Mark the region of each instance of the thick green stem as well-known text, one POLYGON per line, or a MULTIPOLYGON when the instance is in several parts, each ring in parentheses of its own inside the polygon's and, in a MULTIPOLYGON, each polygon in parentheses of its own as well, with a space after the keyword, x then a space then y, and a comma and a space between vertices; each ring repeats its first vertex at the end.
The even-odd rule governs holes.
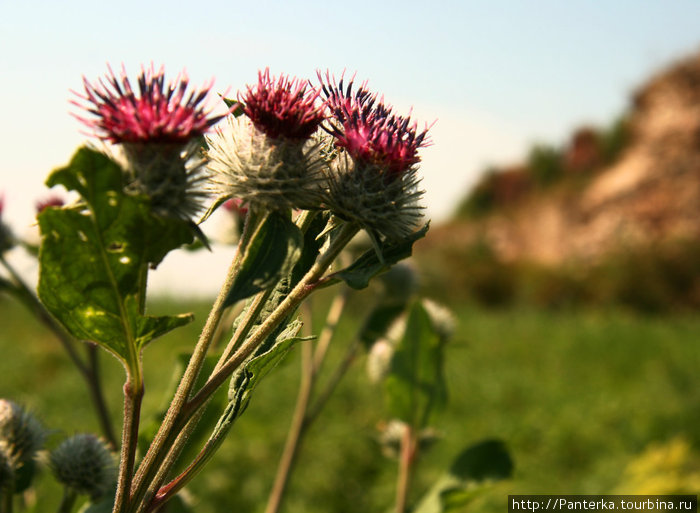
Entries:
POLYGON ((313 292, 318 285, 325 272, 341 251, 357 232, 359 228, 353 224, 345 224, 326 251, 320 255, 316 262, 308 272, 279 305, 248 338, 219 370, 211 375, 207 382, 187 404, 185 411, 192 413, 200 408, 208 399, 254 351, 270 334, 273 330, 297 308, 301 302, 313 292))
POLYGON ((77 493, 73 490, 66 487, 63 495, 62 500, 56 513, 71 513, 72 510, 77 498, 77 493))
POLYGON ((129 506, 129 496, 135 464, 141 406, 144 393, 144 387, 140 369, 128 369, 127 380, 124 386, 124 414, 120 460, 116 498, 113 510, 114 513, 124 513, 129 506))
MULTIPOLYGON (((343 227, 332 243, 287 297, 247 339, 244 344, 238 346, 239 341, 245 337, 252 324, 245 321, 241 323, 240 333, 235 334, 229 346, 239 348, 224 364, 220 363, 207 382, 187 403, 182 410, 180 428, 183 432, 187 432, 188 426, 194 424, 199 414, 213 393, 253 352, 269 335, 314 289, 320 279, 339 253, 358 231, 358 226, 348 224, 343 227)), ((170 483, 157 490, 152 485, 166 476, 163 467, 157 473, 158 479, 154 479, 142 503, 149 505, 137 511, 152 511, 180 489, 198 472, 218 447, 222 440, 216 439, 206 445, 193 463, 183 473, 170 483)), ((302 231, 306 228, 312 216, 305 216, 300 221, 302 231)), ((179 446, 178 441, 187 437, 171 435, 169 442, 179 446)), ((173 464, 172 455, 167 455, 168 465, 173 464)), ((263 293, 259 297, 264 302, 263 293)))
POLYGON ((235 279, 242 255, 255 229, 259 223, 259 217, 250 211, 246 221, 236 254, 229 268, 227 275, 220 291, 213 305, 193 353, 164 419, 141 464, 134 478, 131 493, 133 508, 129 511, 134 511, 142 503, 147 503, 149 498, 145 496, 147 490, 160 467, 179 431, 184 425, 181 415, 184 406, 191 393, 203 364, 207 353, 225 310, 225 303, 235 279))
POLYGON ((302 365, 300 386, 292 420, 286 441, 266 508, 265 513, 277 513, 282 505, 289 480, 304 439, 313 419, 308 414, 311 396, 317 381, 317 377, 336 329, 339 320, 347 300, 347 288, 335 296, 327 315, 324 327, 320 334, 315 349, 312 353, 310 342, 305 342, 302 354, 302 365))

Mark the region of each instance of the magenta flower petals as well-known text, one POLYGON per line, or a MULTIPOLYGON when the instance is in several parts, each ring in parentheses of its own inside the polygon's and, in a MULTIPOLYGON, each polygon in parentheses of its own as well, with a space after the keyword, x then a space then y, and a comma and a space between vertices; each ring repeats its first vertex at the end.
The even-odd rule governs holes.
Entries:
POLYGON ((189 81, 184 72, 173 82, 166 84, 163 69, 156 72, 152 66, 147 70, 143 69, 138 77, 138 91, 133 90, 124 70, 119 80, 110 68, 106 77, 93 84, 83 78, 85 95, 76 94, 88 104, 82 105, 77 102, 71 102, 91 114, 95 118, 76 117, 93 130, 99 138, 115 143, 158 143, 183 144, 204 133, 223 116, 211 116, 205 101, 213 83, 205 84, 200 90, 188 92, 189 81))
POLYGON ((333 121, 327 131, 336 138, 336 146, 345 149, 352 158, 358 161, 378 166, 385 169, 389 177, 393 178, 420 162, 417 150, 428 145, 427 128, 422 131, 418 130, 416 122, 411 122, 409 115, 405 117, 394 114, 391 107, 384 104, 383 100, 368 91, 365 82, 353 91, 354 83, 353 79, 344 89, 343 79, 338 83, 327 74, 325 83, 319 73, 323 93, 326 98, 326 104, 333 115, 333 121))
POLYGON ((306 140, 315 132, 324 118, 323 111, 315 105, 320 92, 302 81, 282 75, 278 78, 270 76, 269 69, 258 73, 258 85, 254 88, 249 86, 241 99, 244 105, 243 110, 257 129, 274 139, 283 138, 294 140, 306 140))
POLYGON ((334 139, 334 145, 339 150, 331 163, 331 171, 327 177, 327 190, 324 202, 332 212, 342 219, 357 223, 365 229, 375 241, 381 237, 397 241, 411 234, 417 228, 423 217, 423 208, 419 202, 424 192, 419 188, 420 179, 417 174, 419 159, 418 150, 429 144, 427 134, 428 128, 419 131, 416 123, 411 121, 409 116, 404 117, 395 114, 376 93, 369 93, 364 82, 356 89, 352 79, 345 87, 342 78, 339 83, 327 73, 324 80, 319 72, 319 78, 326 105, 332 115, 324 128, 334 139))

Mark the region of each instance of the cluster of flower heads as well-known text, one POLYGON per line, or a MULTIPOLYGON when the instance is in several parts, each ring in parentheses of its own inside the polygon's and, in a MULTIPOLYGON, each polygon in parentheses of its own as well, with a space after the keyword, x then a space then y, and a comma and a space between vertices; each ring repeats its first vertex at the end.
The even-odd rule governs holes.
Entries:
POLYGON ((166 86, 162 70, 156 73, 152 67, 138 77, 138 93, 133 90, 124 72, 119 80, 111 71, 105 80, 93 85, 84 80, 87 110, 94 118, 77 117, 92 128, 99 139, 123 146, 136 190, 150 195, 154 204, 181 217, 192 218, 206 194, 213 193, 221 199, 238 198, 248 207, 258 209, 328 209, 344 220, 356 223, 373 235, 396 239, 411 233, 422 218, 422 208, 418 202, 422 194, 417 174, 418 150, 428 144, 427 129, 420 131, 410 117, 399 116, 364 84, 355 89, 353 81, 344 86, 342 77, 338 84, 327 72, 325 79, 319 74, 320 86, 285 75, 271 76, 268 69, 259 73, 257 84, 247 87, 232 104, 226 122, 205 137, 206 152, 201 153, 201 138, 223 116, 213 116, 205 106, 211 83, 187 95, 188 79, 182 74, 175 83, 166 86), (208 169, 205 186, 203 167, 208 169))
MULTIPOLYGON (((5 399, 0 399, 0 495, 17 493, 28 487, 36 474, 39 455, 49 432, 40 423, 33 414, 15 402, 5 399)), ((101 439, 91 434, 77 434, 65 440, 49 454, 49 464, 58 482, 77 493, 90 495, 94 499, 107 495, 112 489, 116 481, 114 459, 109 449, 101 439)))

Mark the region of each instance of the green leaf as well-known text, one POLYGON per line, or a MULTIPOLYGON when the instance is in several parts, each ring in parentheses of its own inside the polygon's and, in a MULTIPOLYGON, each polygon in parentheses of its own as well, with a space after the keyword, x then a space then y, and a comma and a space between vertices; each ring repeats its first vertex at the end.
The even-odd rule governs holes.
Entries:
POLYGON ((84 202, 69 208, 45 209, 38 217, 42 238, 42 244, 39 256, 40 269, 38 289, 39 297, 55 318, 76 338, 95 342, 114 354, 128 366, 134 365, 139 352, 150 340, 190 321, 192 316, 153 317, 140 314, 140 307, 147 268, 160 262, 167 252, 193 238, 185 221, 157 218, 151 214, 147 198, 123 193, 123 172, 117 164, 104 155, 88 148, 81 148, 75 155, 69 165, 52 173, 47 181, 48 186, 62 185, 81 194, 84 202))
POLYGON ((222 96, 222 99, 228 108, 231 108, 235 106, 237 107, 231 111, 231 116, 238 117, 244 114, 244 105, 241 101, 228 98, 222 96))
POLYGON ((275 339, 274 346, 262 352, 258 352, 241 367, 232 377, 229 389, 229 403, 236 403, 236 410, 241 412, 247 406, 252 392, 260 380, 268 374, 284 357, 295 343, 306 338, 297 336, 303 324, 298 319, 290 323, 275 339))
POLYGON ((510 455, 504 443, 500 440, 490 439, 470 446, 461 451, 452 464, 448 472, 442 475, 413 511, 413 513, 447 513, 462 507, 487 489, 490 484, 511 477, 513 472, 513 463, 510 455))
POLYGON ((245 363, 233 376, 231 380, 228 394, 229 402, 210 439, 209 443, 220 444, 224 436, 230 429, 236 419, 244 412, 250 401, 254 390, 258 384, 271 370, 275 368, 297 342, 309 339, 304 337, 299 337, 298 333, 302 325, 301 321, 295 320, 288 325, 275 339, 275 343, 264 352, 257 353, 245 363))
POLYGON ((430 227, 427 223, 424 227, 399 242, 377 242, 378 248, 369 250, 362 255, 350 266, 331 275, 331 278, 336 278, 344 280, 349 286, 355 289, 362 289, 368 286, 371 279, 375 276, 385 271, 394 264, 402 260, 411 256, 413 244, 425 235, 430 227), (381 259, 376 253, 381 252, 381 259))
POLYGON ((274 285, 280 278, 289 274, 302 251, 303 237, 299 229, 288 216, 278 212, 271 212, 261 223, 248 244, 242 257, 241 265, 230 292, 223 305, 228 306, 240 300, 251 296, 274 285))
POLYGON ((414 302, 409 311, 404 334, 397 346, 391 361, 389 373, 385 380, 385 390, 390 417, 399 419, 418 430, 424 428, 428 423, 433 412, 446 404, 447 394, 443 371, 443 342, 434 329, 428 314, 420 302, 414 302))

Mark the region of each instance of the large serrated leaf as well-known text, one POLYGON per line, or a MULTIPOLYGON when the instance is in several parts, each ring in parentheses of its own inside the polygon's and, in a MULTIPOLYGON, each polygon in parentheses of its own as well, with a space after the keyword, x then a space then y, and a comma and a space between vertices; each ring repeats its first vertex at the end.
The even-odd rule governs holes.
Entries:
POLYGON ((443 342, 434 329, 429 316, 420 302, 415 302, 409 310, 404 333, 397 346, 391 361, 389 373, 385 380, 385 390, 388 409, 391 417, 399 419, 418 430, 427 425, 433 412, 446 404, 447 394, 443 371, 443 342))
POLYGON ((369 250, 362 255, 350 266, 335 273, 330 277, 344 280, 351 288, 358 289, 366 288, 373 277, 385 271, 394 264, 411 256, 413 244, 418 240, 425 236, 429 228, 427 223, 424 227, 398 242, 386 242, 379 243, 376 249, 369 250), (376 253, 381 252, 381 259, 376 253))
POLYGON ((484 491, 489 484, 511 477, 513 470, 513 462, 505 445, 501 440, 491 439, 470 446, 462 450, 452 464, 448 472, 442 475, 413 511, 415 513, 448 513, 454 511, 468 503, 484 491))
POLYGON ((247 246, 242 257, 240 268, 224 304, 228 306, 240 300, 251 296, 274 285, 280 278, 289 274, 300 254, 303 246, 303 237, 301 232, 288 216, 278 212, 271 212, 262 222, 247 246))
POLYGON ((51 186, 60 184, 82 195, 83 202, 71 207, 45 209, 38 217, 43 242, 39 255, 40 269, 38 289, 39 297, 55 318, 76 338, 96 342, 129 365, 144 345, 154 338, 190 321, 192 316, 152 317, 140 314, 141 290, 147 266, 157 264, 168 251, 193 238, 190 232, 186 233, 181 220, 157 219, 151 213, 147 198, 125 194, 123 190, 123 173, 120 167, 106 156, 88 148, 81 148, 68 165, 52 173, 46 183, 51 186))

